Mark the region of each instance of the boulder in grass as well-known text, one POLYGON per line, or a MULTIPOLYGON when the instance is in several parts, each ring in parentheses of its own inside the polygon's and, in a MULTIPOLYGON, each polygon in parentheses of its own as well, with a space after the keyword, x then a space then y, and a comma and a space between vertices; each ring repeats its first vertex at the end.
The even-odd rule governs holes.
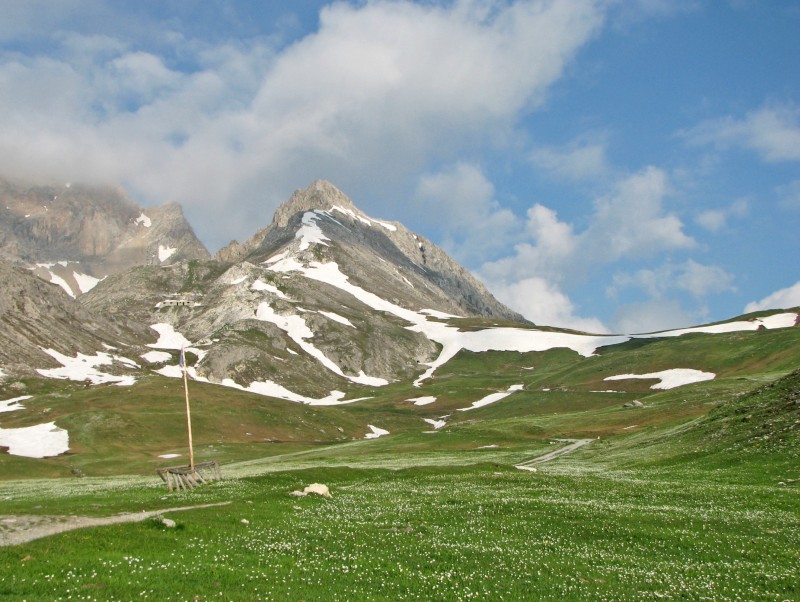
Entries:
POLYGON ((305 488, 303 491, 306 494, 310 494, 312 493, 324 497, 330 498, 331 494, 329 489, 327 485, 322 484, 318 483, 313 483, 305 488))
POLYGON ((638 400, 634 400, 634 401, 627 403, 623 404, 623 407, 628 408, 640 408, 644 406, 644 404, 638 400))
POLYGON ((328 498, 332 497, 329 489, 327 485, 322 484, 318 483, 314 483, 306 487, 305 487, 303 491, 294 491, 289 494, 297 497, 303 497, 309 494, 313 494, 328 498))

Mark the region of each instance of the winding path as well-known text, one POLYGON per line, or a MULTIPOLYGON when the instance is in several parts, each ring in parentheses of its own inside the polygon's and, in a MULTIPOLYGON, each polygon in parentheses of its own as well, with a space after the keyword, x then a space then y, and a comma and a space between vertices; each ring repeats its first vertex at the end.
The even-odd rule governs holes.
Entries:
POLYGON ((554 441, 570 444, 560 448, 516 465, 514 467, 522 470, 535 471, 535 465, 550 461, 563 455, 571 453, 584 446, 593 442, 596 439, 555 439, 554 441))
POLYGON ((227 505, 232 502, 226 502, 170 508, 134 513, 125 513, 107 517, 58 516, 46 515, 0 515, 0 546, 13 546, 56 534, 76 529, 132 522, 140 522, 149 518, 169 513, 227 505))

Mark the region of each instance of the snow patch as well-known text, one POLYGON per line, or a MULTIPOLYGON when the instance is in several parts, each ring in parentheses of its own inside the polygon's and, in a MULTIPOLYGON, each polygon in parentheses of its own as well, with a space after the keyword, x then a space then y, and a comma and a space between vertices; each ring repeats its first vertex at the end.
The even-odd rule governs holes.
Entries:
POLYGON ((247 280, 248 277, 245 275, 234 279, 229 282, 229 285, 237 285, 247 280))
POLYGON ((63 365, 59 368, 47 369, 36 369, 38 373, 47 378, 76 381, 80 382, 88 380, 94 385, 103 384, 114 384, 120 386, 132 386, 137 380, 132 376, 121 376, 108 374, 97 370, 96 366, 110 365, 114 362, 108 353, 99 352, 94 356, 90 356, 80 353, 74 358, 62 354, 52 349, 41 349, 63 365))
POLYGON ((350 327, 355 328, 355 327, 348 319, 341 316, 335 313, 326 311, 319 311, 318 313, 325 316, 332 320, 342 324, 350 327))
POLYGON ((438 430, 446 426, 446 420, 442 420, 428 419, 427 418, 422 420, 429 424, 436 430, 438 430))
POLYGON ((2 401, 0 401, 0 413, 16 411, 25 409, 26 408, 19 403, 33 397, 30 395, 26 395, 2 401))
POLYGON ((67 431, 56 426, 53 422, 28 427, 8 429, 0 429, 0 446, 8 447, 8 453, 12 455, 34 458, 40 458, 57 456, 69 450, 69 436, 67 431))
POLYGON ((303 214, 302 225, 295 234, 295 238, 300 240, 299 251, 303 251, 307 249, 313 244, 320 244, 327 246, 326 241, 331 240, 326 237, 322 231, 316 223, 320 216, 313 212, 307 212, 303 214))
POLYGON ((689 384, 712 380, 716 377, 715 373, 701 371, 693 369, 679 369, 670 369, 658 372, 643 374, 625 374, 607 377, 604 379, 605 381, 634 379, 658 379, 660 382, 653 385, 649 388, 665 390, 689 384))
POLYGON ((250 288, 253 290, 261 292, 268 292, 273 294, 282 299, 286 299, 288 298, 282 291, 272 284, 266 283, 259 279, 258 279, 253 282, 250 288))
POLYGON ((391 434, 388 430, 383 429, 370 424, 366 426, 368 426, 372 432, 365 435, 365 439, 374 439, 391 434))
POLYGON ((81 293, 86 293, 93 289, 93 288, 102 280, 89 275, 75 272, 74 275, 76 282, 81 293))
POLYGON ((64 279, 57 275, 52 272, 49 272, 50 282, 57 285, 63 289, 71 298, 76 298, 76 296, 72 289, 69 285, 64 279))
POLYGON ((152 220, 142 212, 139 217, 134 220, 134 224, 143 226, 146 228, 150 228, 152 225, 152 220))
POLYGON ((159 338, 157 342, 152 344, 146 346, 156 349, 178 350, 190 346, 191 342, 178 332, 174 328, 171 324, 165 323, 159 323, 149 326, 159 334, 159 338))
POLYGON ((169 453, 167 454, 163 454, 158 456, 158 458, 166 459, 170 459, 180 457, 181 455, 182 454, 169 453))
POLYGON ((168 353, 164 351, 150 351, 140 356, 148 362, 156 364, 159 363, 163 363, 172 359, 172 354, 168 353))
POLYGON ((415 403, 413 405, 422 406, 427 405, 433 403, 438 399, 434 396, 424 396, 422 397, 413 398, 405 400, 415 403))
POLYGON ((174 247, 163 246, 165 245, 159 245, 158 250, 158 257, 160 262, 162 263, 168 260, 178 249, 174 247))

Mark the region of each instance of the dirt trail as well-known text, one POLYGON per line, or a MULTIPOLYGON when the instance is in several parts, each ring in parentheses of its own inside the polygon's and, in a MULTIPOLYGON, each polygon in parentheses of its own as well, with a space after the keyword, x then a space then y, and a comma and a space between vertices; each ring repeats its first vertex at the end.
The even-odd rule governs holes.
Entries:
POLYGON ((139 522, 155 516, 176 512, 228 505, 230 501, 226 502, 170 508, 134 513, 125 513, 107 517, 58 516, 46 515, 0 515, 0 546, 12 546, 59 533, 87 527, 93 527, 132 522, 139 522))
POLYGON ((545 454, 515 465, 515 467, 522 470, 531 470, 535 465, 550 461, 565 454, 571 453, 583 446, 592 443, 595 439, 555 439, 554 441, 570 444, 545 454))

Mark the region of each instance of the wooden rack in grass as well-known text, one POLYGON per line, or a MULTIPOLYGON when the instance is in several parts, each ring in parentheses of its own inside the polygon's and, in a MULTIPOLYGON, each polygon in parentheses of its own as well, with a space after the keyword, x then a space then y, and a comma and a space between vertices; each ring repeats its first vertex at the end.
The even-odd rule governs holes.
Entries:
POLYGON ((182 347, 180 355, 180 365, 182 370, 184 386, 186 409, 189 452, 189 465, 160 468, 155 469, 163 481, 167 483, 169 491, 182 489, 190 490, 210 481, 222 479, 221 471, 216 460, 199 463, 195 463, 194 459, 192 433, 190 405, 189 400, 187 368, 184 351, 182 347))

